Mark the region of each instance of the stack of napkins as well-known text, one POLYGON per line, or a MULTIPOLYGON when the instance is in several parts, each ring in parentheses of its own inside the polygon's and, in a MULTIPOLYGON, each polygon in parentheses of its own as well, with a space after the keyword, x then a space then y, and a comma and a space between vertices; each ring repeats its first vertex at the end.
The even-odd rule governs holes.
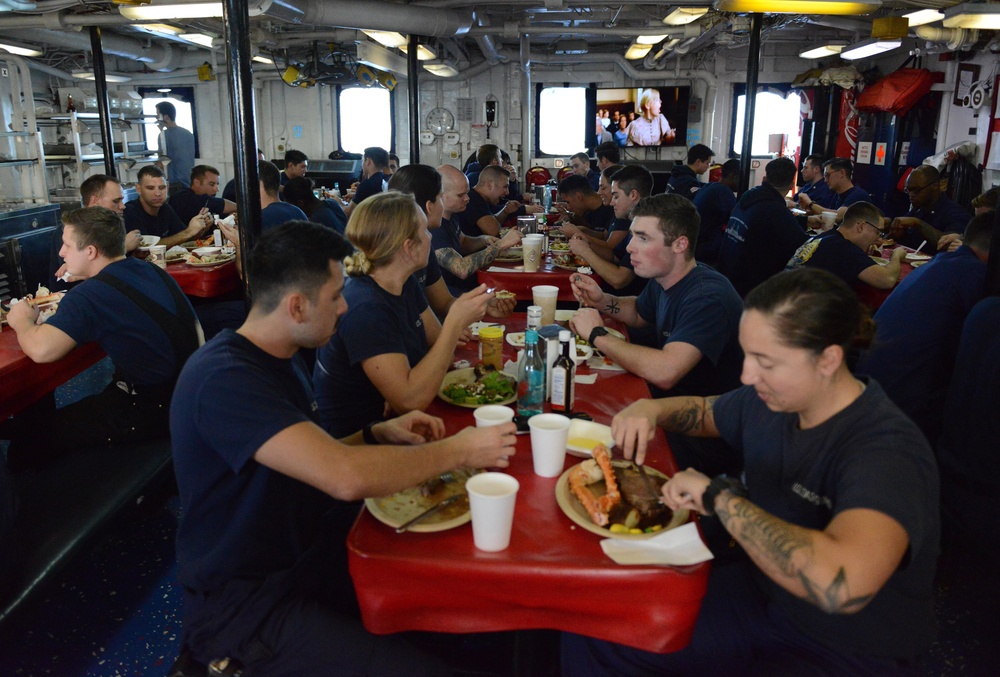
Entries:
POLYGON ((523 267, 524 266, 520 266, 511 268, 494 266, 490 266, 486 272, 504 273, 519 272, 524 272, 523 267))
POLYGON ((606 555, 619 564, 628 565, 660 565, 677 566, 692 565, 713 559, 712 553, 703 543, 694 523, 691 522, 648 539, 621 539, 609 538, 601 541, 601 546, 606 555))

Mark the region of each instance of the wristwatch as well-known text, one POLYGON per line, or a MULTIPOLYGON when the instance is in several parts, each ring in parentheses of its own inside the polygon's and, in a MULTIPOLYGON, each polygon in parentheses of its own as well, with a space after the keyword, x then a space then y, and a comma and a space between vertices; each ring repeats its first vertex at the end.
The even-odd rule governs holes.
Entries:
POLYGON ((701 502, 706 515, 711 516, 715 516, 715 499, 724 491, 728 491, 738 497, 747 498, 747 491, 746 487, 739 479, 722 474, 715 477, 706 488, 702 496, 701 502))
POLYGON ((592 348, 597 348, 594 344, 595 340, 599 337, 609 335, 608 331, 605 327, 601 326, 596 326, 592 331, 589 336, 588 341, 592 348))

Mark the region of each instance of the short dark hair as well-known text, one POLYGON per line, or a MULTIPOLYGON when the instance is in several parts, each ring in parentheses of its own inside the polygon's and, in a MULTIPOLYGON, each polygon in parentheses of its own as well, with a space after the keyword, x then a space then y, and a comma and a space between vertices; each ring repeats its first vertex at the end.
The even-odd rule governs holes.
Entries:
POLYGON ((613 180, 613 176, 625 166, 617 164, 613 164, 601 170, 601 176, 610 184, 613 180))
POLYGON ((118 179, 112 176, 103 174, 97 174, 86 179, 80 186, 81 198, 84 205, 87 205, 91 198, 99 196, 103 194, 105 187, 108 182, 120 183, 118 179))
POLYGON ((810 154, 803 159, 803 167, 806 162, 810 162, 815 166, 822 167, 824 163, 822 155, 818 154, 810 154))
POLYGON ((254 307, 265 313, 269 313, 275 309, 283 296, 290 291, 297 291, 315 299, 316 292, 330 279, 330 260, 341 261, 353 252, 351 246, 344 238, 334 231, 321 225, 306 221, 293 220, 265 232, 260 236, 249 257, 249 281, 254 307))
POLYGON ((882 225, 883 214, 880 209, 870 202, 863 201, 852 204, 845 212, 842 223, 846 225, 852 225, 859 221, 863 221, 871 223, 881 230, 882 225))
POLYGON ((983 208, 996 209, 1000 196, 1000 188, 994 186, 972 199, 971 204, 972 208, 983 208))
POLYGON ((171 103, 167 101, 163 101, 155 105, 155 110, 164 117, 169 117, 172 121, 176 121, 176 107, 171 103))
POLYGON ((398 169, 390 178, 388 185, 388 190, 395 190, 412 195, 421 210, 426 212, 426 203, 436 201, 442 190, 442 176, 435 168, 421 164, 409 164, 398 169))
POLYGON ((203 164, 201 165, 197 165, 191 169, 191 183, 196 179, 203 180, 206 174, 214 174, 219 176, 220 172, 215 167, 203 164))
POLYGON ((388 167, 388 152, 384 149, 380 147, 369 147, 364 149, 364 153, 363 157, 371 160, 376 169, 383 169, 388 167))
POLYGON ((814 267, 802 267, 779 273, 759 285, 749 292, 745 300, 745 309, 759 311, 768 317, 780 340, 789 346, 804 349, 818 355, 831 345, 841 346, 846 351, 853 346, 861 347, 870 343, 874 330, 874 324, 868 312, 861 306, 855 293, 841 278, 825 270, 814 267))
POLYGON ((993 227, 994 221, 996 215, 994 211, 987 211, 972 218, 967 225, 963 237, 963 244, 984 253, 989 253, 991 248, 993 227))
POLYGON ((595 150, 595 156, 599 162, 602 158, 615 165, 619 164, 621 160, 620 151, 617 145, 613 142, 605 142, 598 145, 595 150))
POLYGON ((165 178, 164 172, 159 168, 154 165, 146 165, 139 170, 137 176, 137 182, 141 183, 143 179, 147 177, 160 178, 165 178))
POLYGON ((584 194, 582 195, 594 194, 594 191, 587 177, 582 176, 575 174, 571 174, 562 180, 558 186, 558 191, 560 196, 575 194, 584 194))
POLYGON ((793 184, 798 171, 794 162, 789 158, 781 157, 769 162, 765 170, 765 179, 768 184, 775 188, 789 187, 793 184))
POLYGON ((574 154, 570 158, 570 162, 574 159, 578 159, 582 162, 589 165, 590 159, 586 152, 579 152, 574 154))
POLYGON ((77 249, 81 249, 93 245, 101 255, 111 259, 119 258, 125 255, 125 229, 124 222, 121 216, 115 212, 103 207, 96 206, 76 209, 62 215, 62 221, 64 225, 73 227, 77 249))
POLYGON ((721 178, 727 178, 733 176, 739 175, 741 170, 741 160, 737 158, 738 159, 731 159, 722 164, 721 169, 721 178))
POLYGON ((490 165, 493 159, 501 156, 499 147, 494 144, 484 144, 479 147, 476 154, 476 160, 479 165, 481 170, 490 165))
POLYGON ((307 209, 307 207, 311 207, 314 202, 320 202, 313 192, 314 182, 307 176, 290 178, 282 189, 284 198, 287 203, 300 207, 307 215, 311 215, 312 209, 307 209))
POLYGON ((271 162, 264 160, 258 160, 258 172, 259 178, 265 193, 272 196, 277 194, 281 185, 280 180, 280 173, 277 167, 271 162))
POLYGON ((694 144, 688 151, 686 164, 691 165, 698 161, 709 161, 716 154, 709 147, 703 144, 694 144))
POLYGON ((297 165, 309 161, 307 156, 303 151, 292 149, 287 151, 284 156, 284 163, 283 167, 285 168, 289 165, 297 165))
POLYGON ((481 169, 478 181, 476 185, 489 182, 509 182, 511 175, 509 171, 498 165, 487 165, 481 169))
POLYGON ((682 236, 687 237, 689 245, 684 257, 689 259, 693 258, 700 227, 700 215, 690 200, 678 194, 662 194, 653 196, 641 198, 632 209, 631 216, 633 220, 639 217, 651 216, 657 218, 660 231, 664 234, 665 241, 668 245, 682 236))
POLYGON ((823 164, 824 170, 829 169, 833 171, 837 171, 841 170, 845 171, 847 178, 851 179, 853 175, 853 170, 854 166, 852 160, 845 158, 836 157, 827 161, 823 164))
POLYGON ((612 182, 618 183, 619 187, 627 194, 633 191, 637 191, 640 197, 643 198, 650 196, 653 188, 654 182, 652 175, 649 170, 641 165, 627 165, 617 172, 611 177, 612 182))
POLYGON ((388 153, 388 158, 389 162, 393 161, 393 159, 396 163, 398 168, 400 163, 400 159, 399 159, 398 155, 397 155, 393 153, 388 153))

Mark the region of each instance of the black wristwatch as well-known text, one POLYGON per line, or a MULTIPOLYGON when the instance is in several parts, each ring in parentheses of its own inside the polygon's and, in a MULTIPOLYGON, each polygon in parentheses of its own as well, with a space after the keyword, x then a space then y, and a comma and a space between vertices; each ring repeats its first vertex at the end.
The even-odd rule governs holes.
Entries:
POLYGON ((588 341, 591 347, 596 349, 596 346, 594 344, 595 340, 599 337, 609 335, 609 331, 605 327, 601 326, 596 326, 592 331, 589 336, 588 341))
POLYGON ((703 494, 701 499, 703 508, 708 516, 715 516, 715 499, 724 491, 728 491, 738 497, 747 498, 747 490, 744 484, 737 478, 727 476, 723 474, 713 478, 703 494))
POLYGON ((379 422, 377 421, 366 424, 362 430, 363 438, 366 444, 373 445, 379 444, 379 442, 375 436, 372 428, 379 422))

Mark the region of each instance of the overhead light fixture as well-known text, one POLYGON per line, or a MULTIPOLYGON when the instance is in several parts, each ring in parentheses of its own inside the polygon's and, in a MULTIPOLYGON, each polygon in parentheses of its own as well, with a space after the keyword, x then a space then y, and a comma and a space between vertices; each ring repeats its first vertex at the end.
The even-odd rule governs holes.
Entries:
POLYGON ((440 77, 453 77, 459 74, 458 70, 453 66, 447 63, 440 62, 438 63, 426 63, 422 64, 422 67, 429 72, 440 77))
POLYGON ((252 57, 252 61, 267 64, 273 65, 274 63, 273 59, 260 55, 252 57))
POLYGON ((849 60, 856 60, 877 55, 899 48, 903 42, 899 39, 889 39, 872 38, 853 44, 843 50, 840 54, 841 58, 849 60))
POLYGON ((397 32, 389 31, 367 30, 362 30, 363 33, 377 42, 387 47, 394 48, 401 48, 407 44, 407 38, 397 32))
POLYGON ((207 34, 199 33, 180 33, 177 37, 188 42, 192 43, 211 49, 216 38, 207 34))
MULTIPOLYGON (((223 17, 222 2, 178 2, 174 0, 148 0, 147 4, 129 6, 123 5, 119 7, 120 15, 130 19, 140 21, 160 21, 184 19, 209 18, 218 18, 223 17)), ((248 0, 249 4, 248 14, 252 17, 263 15, 265 8, 270 9, 278 4, 263 0, 248 0)), ((277 16, 273 8, 270 16, 277 16)))
POLYGON ((636 43, 643 45, 655 45, 661 42, 668 37, 665 33, 662 35, 641 35, 636 38, 636 43))
MULTIPOLYGON (((96 78, 94 71, 79 69, 73 71, 71 73, 74 78, 84 80, 94 81, 96 78)), ((133 79, 129 76, 111 73, 106 73, 105 78, 106 82, 119 83, 129 82, 133 79)))
POLYGON ((0 50, 4 50, 10 53, 18 56, 33 57, 40 57, 45 53, 41 50, 5 40, 0 43, 0 50))
POLYGON ((911 12, 901 15, 908 20, 909 26, 912 27, 923 25, 943 19, 944 14, 938 10, 934 9, 923 9, 911 12))
POLYGON ((800 58, 809 59, 817 59, 840 54, 847 45, 843 43, 831 43, 799 53, 800 58))
POLYGON ((645 57, 651 50, 653 45, 649 44, 645 44, 633 43, 628 49, 625 55, 625 59, 634 60, 645 57))
POLYGON ((170 88, 158 88, 156 91, 159 93, 169 93, 173 90, 170 88))
POLYGON ((138 24, 134 26, 134 28, 144 32, 175 36, 185 31, 183 28, 177 27, 169 24, 161 23, 148 23, 146 24, 138 24))
MULTIPOLYGON (((418 61, 426 61, 436 59, 436 53, 428 47, 422 44, 418 44, 417 57, 418 61)), ((407 46, 405 43, 398 48, 405 54, 407 53, 407 46)))
POLYGON ((963 3, 951 7, 944 10, 943 26, 951 28, 1000 30, 1000 5, 992 3, 963 3))
POLYGON ((708 11, 708 7, 677 7, 665 16, 662 22, 667 25, 677 26, 689 24, 705 15, 708 11))
POLYGON ((881 7, 881 0, 717 0, 715 6, 719 11, 749 13, 778 13, 832 15, 854 15, 871 13, 881 7))

